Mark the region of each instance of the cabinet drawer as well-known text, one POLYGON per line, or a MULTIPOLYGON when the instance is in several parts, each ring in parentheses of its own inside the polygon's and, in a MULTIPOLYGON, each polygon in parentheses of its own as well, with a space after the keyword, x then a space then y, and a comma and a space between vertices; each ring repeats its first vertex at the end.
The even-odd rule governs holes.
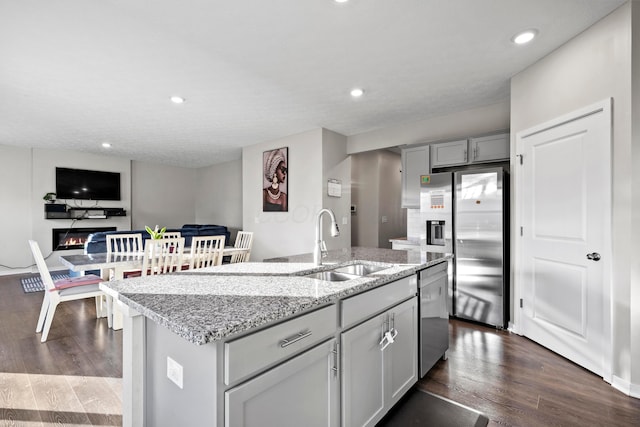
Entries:
POLYGON ((229 385, 257 371, 274 363, 287 358, 321 341, 334 334, 337 328, 337 310, 334 304, 243 337, 224 344, 225 384, 229 385))
POLYGON ((341 324, 343 328, 353 325, 403 300, 416 295, 417 291, 417 279, 415 275, 410 276, 343 300, 342 305, 342 317, 341 324))

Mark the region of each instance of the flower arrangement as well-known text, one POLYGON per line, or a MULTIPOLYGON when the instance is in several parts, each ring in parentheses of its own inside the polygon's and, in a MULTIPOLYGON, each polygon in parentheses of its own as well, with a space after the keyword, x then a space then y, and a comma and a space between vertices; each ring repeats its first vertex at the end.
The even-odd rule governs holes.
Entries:
POLYGON ((163 228, 159 230, 158 224, 157 226, 156 224, 155 229, 151 229, 149 226, 145 226, 145 230, 148 232, 152 239, 156 240, 157 239, 162 239, 163 236, 166 231, 166 227, 163 227, 163 228))

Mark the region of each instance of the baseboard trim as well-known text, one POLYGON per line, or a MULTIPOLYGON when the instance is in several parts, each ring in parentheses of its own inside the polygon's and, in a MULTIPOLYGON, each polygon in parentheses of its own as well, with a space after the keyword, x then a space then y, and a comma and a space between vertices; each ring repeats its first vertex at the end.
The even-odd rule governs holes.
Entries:
POLYGON ((628 381, 614 375, 613 380, 611 384, 614 388, 623 393, 631 397, 640 399, 640 384, 634 384, 628 381))
POLYGON ((18 275, 19 274, 37 273, 37 269, 35 271, 30 268, 24 268, 26 269, 22 269, 6 270, 0 271, 0 276, 18 275))

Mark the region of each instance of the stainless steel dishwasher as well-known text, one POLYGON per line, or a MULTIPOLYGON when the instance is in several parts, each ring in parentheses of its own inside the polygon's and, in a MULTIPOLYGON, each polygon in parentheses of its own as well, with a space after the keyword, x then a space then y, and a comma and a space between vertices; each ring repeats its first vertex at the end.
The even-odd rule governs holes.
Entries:
POLYGON ((449 262, 444 262, 419 271, 419 286, 420 306, 419 310, 420 320, 419 330, 420 364, 420 377, 424 376, 436 363, 440 358, 447 359, 449 344, 449 332, 448 328, 449 320, 447 305, 448 282, 449 274, 448 270, 449 262))

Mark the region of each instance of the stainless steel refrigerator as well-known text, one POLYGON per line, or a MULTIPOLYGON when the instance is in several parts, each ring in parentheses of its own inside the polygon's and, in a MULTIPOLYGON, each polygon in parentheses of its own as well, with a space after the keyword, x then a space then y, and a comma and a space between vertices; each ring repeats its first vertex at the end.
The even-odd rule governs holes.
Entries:
POLYGON ((467 319, 502 328, 507 327, 508 317, 508 181, 505 170, 499 167, 430 174, 421 177, 421 219, 424 226, 424 249, 434 252, 453 252, 454 262, 452 267, 448 302, 450 313, 456 317, 467 319))

